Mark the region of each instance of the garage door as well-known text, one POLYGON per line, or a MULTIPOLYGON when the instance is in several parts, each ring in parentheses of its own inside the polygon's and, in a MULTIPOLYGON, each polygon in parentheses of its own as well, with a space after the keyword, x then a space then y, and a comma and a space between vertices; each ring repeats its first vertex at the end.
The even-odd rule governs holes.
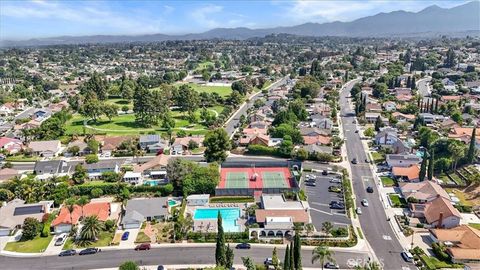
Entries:
POLYGON ((127 223, 123 225, 124 229, 135 229, 140 228, 141 224, 141 223, 136 222, 134 223, 127 223))

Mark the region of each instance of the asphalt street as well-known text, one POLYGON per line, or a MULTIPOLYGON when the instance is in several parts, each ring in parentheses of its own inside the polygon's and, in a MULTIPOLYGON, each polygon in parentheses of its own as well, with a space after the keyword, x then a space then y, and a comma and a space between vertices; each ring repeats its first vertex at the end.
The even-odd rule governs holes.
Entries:
POLYGON ((348 158, 351 163, 352 158, 357 158, 358 164, 351 164, 352 179, 354 192, 356 196, 356 205, 359 206, 362 199, 366 198, 369 202, 369 207, 362 207, 362 214, 358 216, 366 238, 373 249, 379 261, 384 264, 384 269, 392 270, 401 269, 405 266, 411 269, 416 269, 413 265, 407 263, 402 259, 400 254, 403 250, 390 225, 387 221, 387 217, 380 199, 378 191, 373 178, 372 172, 369 166, 365 161, 367 156, 359 134, 354 132, 359 129, 356 123, 356 118, 353 110, 349 108, 348 97, 354 84, 353 82, 348 84, 341 93, 340 98, 342 120, 345 137, 348 158), (369 185, 374 189, 374 193, 367 193, 366 189, 369 185))
POLYGON ((419 92, 419 93, 422 97, 426 97, 430 96, 431 92, 429 84, 432 78, 428 77, 427 78, 419 80, 417 84, 417 88, 419 92))
MULTIPOLYGON (((122 262, 130 260, 135 261, 141 265, 153 265, 162 264, 166 265, 181 264, 214 264, 215 260, 214 255, 215 251, 215 247, 169 247, 152 249, 148 251, 118 250, 103 251, 97 254, 80 256, 77 255, 70 257, 46 256, 34 258, 4 257, 0 257, 0 269, 5 270, 33 269, 44 270, 55 270, 57 269, 72 270, 102 268, 106 268, 119 266, 122 262)), ((249 250, 235 250, 235 264, 242 264, 241 257, 251 257, 257 263, 262 263, 267 257, 271 257, 272 253, 272 247, 254 247, 249 250)), ((335 252, 335 257, 338 264, 345 269, 353 269, 357 262, 362 264, 367 260, 367 255, 363 253, 339 252, 335 252)), ((304 267, 320 267, 319 263, 311 264, 311 250, 302 250, 302 262, 304 267)), ((284 248, 279 248, 278 253, 279 258, 283 261, 284 253, 284 248)))

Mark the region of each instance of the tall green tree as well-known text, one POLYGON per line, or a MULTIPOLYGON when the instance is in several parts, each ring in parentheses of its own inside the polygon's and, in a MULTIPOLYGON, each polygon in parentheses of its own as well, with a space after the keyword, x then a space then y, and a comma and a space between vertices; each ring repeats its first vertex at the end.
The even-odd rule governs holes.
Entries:
POLYGON ((206 147, 204 155, 208 163, 214 161, 218 162, 222 162, 226 159, 227 155, 226 151, 230 150, 231 146, 229 138, 227 132, 222 128, 218 128, 214 130, 207 133, 204 140, 204 146, 206 147))
POLYGON ((434 149, 432 148, 429 159, 428 165, 428 169, 427 176, 428 180, 432 180, 433 179, 434 167, 434 149))
POLYGON ((249 257, 242 257, 243 266, 246 267, 247 270, 256 270, 256 267, 254 261, 249 257))
POLYGON ((326 261, 335 262, 335 259, 333 258, 334 252, 330 250, 327 246, 317 246, 312 252, 312 258, 311 260, 312 264, 315 264, 315 262, 319 261, 321 264, 323 270, 326 261))
POLYGON ((280 268, 280 262, 278 258, 277 251, 276 247, 275 246, 272 252, 272 265, 275 270, 279 270, 280 268))
POLYGON ((302 269, 301 252, 301 245, 300 234, 297 232, 296 231, 294 238, 294 262, 295 270, 300 270, 302 269))
POLYGON ((100 221, 96 215, 92 215, 92 216, 85 217, 82 223, 84 223, 83 224, 80 235, 83 240, 96 241, 100 232, 100 231, 104 229, 104 224, 100 221))
POLYGON ((467 154, 467 163, 472 163, 475 161, 476 145, 475 147, 476 141, 476 127, 474 127, 472 131, 469 147, 467 154))
POLYGON ((379 132, 381 127, 383 127, 383 123, 381 118, 382 117, 378 116, 375 122, 375 131, 379 132))
POLYGON ((226 263, 225 268, 230 269, 233 267, 234 259, 234 254, 233 249, 229 246, 231 245, 227 245, 226 250, 226 263))
POLYGON ((290 245, 290 255, 289 253, 290 259, 290 270, 295 270, 295 266, 294 249, 294 245, 293 241, 290 245))
POLYGON ((119 270, 138 270, 140 269, 138 265, 133 261, 127 261, 123 263, 119 266, 119 270))
POLYGON ((219 210, 217 218, 217 237, 216 242, 215 257, 216 265, 219 266, 225 266, 226 264, 226 258, 225 241, 225 237, 223 228, 222 219, 221 215, 219 210))
POLYGON ((283 264, 283 270, 290 270, 290 248, 288 244, 285 251, 284 261, 283 264))
POLYGON ((419 175, 419 180, 424 182, 426 174, 427 170, 427 159, 428 161, 427 153, 428 152, 424 151, 424 156, 423 156, 421 165, 419 175))

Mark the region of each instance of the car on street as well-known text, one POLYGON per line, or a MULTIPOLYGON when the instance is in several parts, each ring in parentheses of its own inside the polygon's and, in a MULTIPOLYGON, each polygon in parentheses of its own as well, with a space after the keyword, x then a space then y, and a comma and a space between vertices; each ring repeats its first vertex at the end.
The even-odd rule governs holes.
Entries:
POLYGON ((307 179, 316 179, 316 175, 310 174, 308 174, 307 177, 307 179))
POLYGON ((236 249, 250 249, 251 247, 252 246, 248 243, 241 243, 236 245, 236 249))
POLYGON ((356 213, 359 215, 363 214, 362 213, 362 211, 360 207, 357 207, 356 209, 356 213))
POLYGON ((366 190, 368 193, 373 193, 374 191, 372 187, 370 186, 368 186, 366 190))
POLYGON ((329 186, 328 191, 330 192, 341 193, 342 191, 342 189, 338 186, 329 186))
POLYGON ((137 245, 134 250, 138 251, 139 250, 150 250, 151 246, 150 243, 144 243, 137 245))
POLYGON ((67 239, 67 235, 68 234, 64 233, 62 234, 56 238, 55 243, 54 245, 56 246, 60 246, 64 244, 66 239, 67 239))
POLYGON ((413 256, 410 252, 406 251, 403 251, 401 254, 402 258, 407 262, 412 262, 413 260, 413 256))
POLYGON ((357 164, 358 163, 356 158, 355 158, 354 159, 353 158, 351 162, 353 163, 351 164, 357 164))
POLYGON ((367 199, 363 199, 361 202, 364 207, 368 207, 369 205, 368 200, 367 199))
POLYGON ((358 133, 360 131, 356 130, 355 129, 355 133, 358 133))
POLYGON ((332 262, 327 262, 326 264, 325 262, 324 268, 329 269, 339 269, 339 265, 332 262))
POLYGON ((328 174, 327 170, 323 170, 322 173, 322 175, 328 175, 328 174))
POLYGON ((66 256, 74 256, 76 253, 76 251, 72 249, 68 249, 70 250, 65 250, 59 253, 60 258, 61 257, 66 256))
POLYGON ((332 183, 341 183, 342 182, 341 179, 336 178, 332 178, 332 180, 331 178, 329 182, 332 183))
POLYGON ((308 181, 304 183, 306 184, 304 185, 309 186, 316 186, 316 182, 312 181, 308 181))
POLYGON ((85 249, 79 252, 79 255, 88 255, 95 254, 102 251, 100 250, 102 249, 96 248, 89 248, 85 249))
POLYGON ((123 233, 121 239, 123 241, 124 241, 128 240, 129 236, 129 232, 127 231, 123 233))

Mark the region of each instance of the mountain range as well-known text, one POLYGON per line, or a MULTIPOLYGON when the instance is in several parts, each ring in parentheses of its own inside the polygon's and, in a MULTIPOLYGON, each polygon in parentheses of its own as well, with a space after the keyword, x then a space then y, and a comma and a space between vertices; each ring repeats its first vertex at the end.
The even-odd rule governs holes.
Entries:
POLYGON ((358 37, 416 37, 423 36, 428 37, 442 35, 452 35, 460 33, 480 36, 480 1, 473 1, 465 4, 450 8, 442 8, 435 5, 426 8, 418 12, 396 11, 360 18, 350 22, 308 23, 294 26, 256 29, 242 27, 236 28, 217 28, 201 33, 178 35, 155 34, 131 36, 123 35, 65 36, 24 40, 20 41, 0 41, 0 46, 7 47, 70 44, 101 43, 149 42, 172 40, 228 39, 246 39, 256 37, 261 37, 271 34, 289 34, 303 36, 335 36, 358 37))

